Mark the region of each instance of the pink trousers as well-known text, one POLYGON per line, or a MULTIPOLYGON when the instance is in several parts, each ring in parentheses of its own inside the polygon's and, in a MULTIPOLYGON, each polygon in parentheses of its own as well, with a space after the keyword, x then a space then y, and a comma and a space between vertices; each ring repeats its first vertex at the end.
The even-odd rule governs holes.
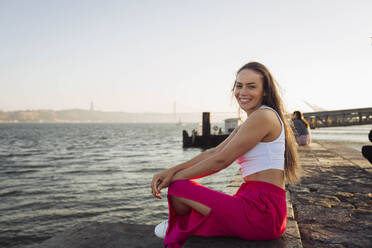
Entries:
POLYGON ((164 246, 170 248, 181 248, 188 238, 193 235, 204 236, 224 236, 237 237, 249 240, 269 240, 279 238, 285 231, 287 220, 287 213, 285 195, 285 190, 272 184, 263 182, 253 181, 243 183, 238 190, 233 196, 216 191, 203 186, 194 181, 188 180, 174 181, 169 187, 168 192, 169 218, 169 223, 164 242, 164 246), (181 197, 202 203, 212 209, 206 216, 192 209, 187 215, 177 215, 172 205, 171 196, 181 197))

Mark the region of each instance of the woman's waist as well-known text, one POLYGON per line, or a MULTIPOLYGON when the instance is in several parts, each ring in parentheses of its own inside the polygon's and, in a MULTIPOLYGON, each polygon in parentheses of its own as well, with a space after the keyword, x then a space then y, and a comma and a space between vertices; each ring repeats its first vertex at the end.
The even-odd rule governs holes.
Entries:
POLYGON ((262 171, 254 173, 255 174, 248 175, 244 177, 243 178, 246 183, 255 182, 261 182, 271 184, 282 189, 283 190, 285 190, 284 176, 284 172, 283 170, 275 169, 269 169, 262 171))
POLYGON ((238 190, 235 194, 235 196, 239 196, 245 198, 252 198, 258 197, 263 194, 278 199, 283 199, 285 202, 286 194, 286 190, 274 184, 268 182, 260 181, 249 181, 242 183, 238 190))

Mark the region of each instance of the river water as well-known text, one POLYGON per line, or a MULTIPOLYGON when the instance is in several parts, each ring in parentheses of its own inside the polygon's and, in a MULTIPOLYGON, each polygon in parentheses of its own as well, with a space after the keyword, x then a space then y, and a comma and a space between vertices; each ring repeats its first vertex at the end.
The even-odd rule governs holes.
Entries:
MULTIPOLYGON (((182 127, 174 124, 0 124, 0 247, 22 247, 22 245, 39 242, 54 235, 59 232, 78 223, 89 221, 137 223, 146 224, 155 224, 167 218, 168 211, 166 197, 159 201, 150 194, 150 184, 153 174, 191 158, 199 153, 201 149, 182 149, 182 129, 194 129, 198 124, 188 124, 182 127)), ((221 191, 239 167, 233 165, 217 174, 200 180, 205 185, 221 191)))
POLYGON ((368 134, 372 129, 372 125, 362 125, 358 126, 336 127, 330 127, 311 130, 312 137, 315 141, 317 140, 329 142, 334 142, 341 143, 356 150, 361 151, 361 147, 364 145, 372 145, 372 144, 368 139, 368 134))
MULTIPOLYGON (((154 198, 150 192, 150 184, 153 174, 189 159, 202 151, 196 148, 182 149, 182 130, 197 128, 199 124, 186 124, 186 127, 173 124, 81 124, 0 124, 0 247, 21 247, 25 245, 40 242, 76 224, 93 221, 156 224, 167 218, 168 213, 166 197, 161 200, 154 198)), ((319 129, 312 131, 313 138, 342 142, 356 149, 369 142, 367 136, 372 125, 319 129)), ((226 169, 214 175, 197 180, 203 184, 214 189, 222 191, 239 167, 234 164, 226 169)))

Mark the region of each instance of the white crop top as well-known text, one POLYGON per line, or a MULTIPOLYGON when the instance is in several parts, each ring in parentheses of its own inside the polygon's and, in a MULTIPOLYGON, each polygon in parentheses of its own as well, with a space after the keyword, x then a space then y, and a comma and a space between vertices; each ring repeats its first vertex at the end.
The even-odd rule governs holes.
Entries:
POLYGON ((246 176, 262 171, 269 169, 275 169, 284 170, 284 163, 285 141, 285 136, 284 125, 278 113, 273 109, 263 104, 260 108, 270 109, 275 112, 279 119, 280 120, 282 129, 279 137, 273 141, 269 142, 259 142, 257 145, 237 159, 236 158, 236 162, 241 165, 241 169, 243 178, 246 176))

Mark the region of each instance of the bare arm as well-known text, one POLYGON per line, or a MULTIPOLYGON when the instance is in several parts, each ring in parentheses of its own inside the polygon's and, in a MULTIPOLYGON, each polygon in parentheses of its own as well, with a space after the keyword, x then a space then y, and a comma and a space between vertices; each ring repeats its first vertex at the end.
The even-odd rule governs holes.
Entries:
POLYGON ((158 198, 161 198, 160 191, 162 188, 166 188, 173 179, 174 175, 175 175, 181 171, 191 168, 199 163, 215 156, 215 154, 222 150, 233 138, 239 130, 238 126, 229 136, 229 137, 216 147, 205 151, 196 156, 190 160, 175 166, 167 170, 165 170, 154 175, 151 185, 153 195, 158 198))
POLYGON ((209 149, 203 152, 191 159, 185 162, 171 168, 169 169, 175 173, 176 173, 182 170, 189 168, 202 161, 209 158, 214 156, 216 153, 220 151, 226 146, 239 130, 240 126, 236 128, 235 128, 233 132, 221 143, 216 147, 214 148, 209 149))
POLYGON ((172 177, 172 181, 184 179, 194 179, 218 172, 218 171, 227 167, 240 156, 251 149, 267 135, 273 128, 273 118, 276 118, 275 114, 268 111, 258 110, 251 115, 249 119, 242 124, 241 127, 228 143, 221 149, 216 151, 213 155, 191 167, 178 172, 172 177))

